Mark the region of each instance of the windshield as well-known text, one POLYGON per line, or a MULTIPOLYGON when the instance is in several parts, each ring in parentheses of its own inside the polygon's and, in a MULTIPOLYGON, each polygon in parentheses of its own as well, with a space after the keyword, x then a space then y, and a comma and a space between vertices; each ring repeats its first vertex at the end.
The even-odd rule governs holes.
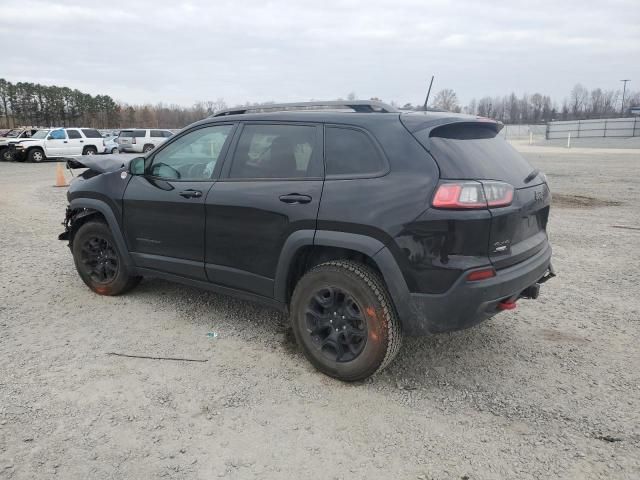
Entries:
POLYGON ((40 130, 33 134, 31 138, 34 139, 42 139, 46 138, 47 134, 48 134, 49 130, 40 130))

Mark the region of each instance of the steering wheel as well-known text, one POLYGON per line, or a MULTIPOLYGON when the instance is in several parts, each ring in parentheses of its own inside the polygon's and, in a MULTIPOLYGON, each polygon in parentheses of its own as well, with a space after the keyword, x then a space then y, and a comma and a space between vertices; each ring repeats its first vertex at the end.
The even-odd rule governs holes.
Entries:
POLYGON ((153 165, 152 170, 153 174, 157 176, 160 176, 158 170, 161 168, 165 168, 171 171, 172 174, 175 175, 174 179, 180 179, 181 175, 179 171, 172 167, 164 163, 158 163, 153 165))

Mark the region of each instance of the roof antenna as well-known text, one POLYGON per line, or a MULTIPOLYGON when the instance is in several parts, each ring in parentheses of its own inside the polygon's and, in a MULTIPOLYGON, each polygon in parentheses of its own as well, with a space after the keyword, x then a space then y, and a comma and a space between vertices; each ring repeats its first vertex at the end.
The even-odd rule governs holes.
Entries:
POLYGON ((427 111, 427 106, 430 93, 434 79, 434 75, 432 75, 427 94, 424 104, 424 108, 423 106, 424 111, 427 111))

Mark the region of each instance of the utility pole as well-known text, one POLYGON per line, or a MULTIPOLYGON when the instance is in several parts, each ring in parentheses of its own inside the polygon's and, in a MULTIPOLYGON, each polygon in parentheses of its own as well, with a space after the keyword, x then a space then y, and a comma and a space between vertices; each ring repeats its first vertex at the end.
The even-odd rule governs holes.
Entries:
POLYGON ((623 93, 622 98, 621 115, 624 116, 624 107, 626 88, 626 84, 631 80, 629 79, 622 79, 621 82, 623 82, 623 93))

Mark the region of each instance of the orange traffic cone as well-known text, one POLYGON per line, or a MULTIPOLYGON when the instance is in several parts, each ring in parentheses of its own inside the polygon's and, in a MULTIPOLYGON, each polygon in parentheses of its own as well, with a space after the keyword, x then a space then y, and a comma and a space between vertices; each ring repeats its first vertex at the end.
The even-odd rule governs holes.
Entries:
POLYGON ((69 185, 67 184, 65 176, 62 162, 58 162, 56 168, 56 182, 54 186, 57 187, 66 187, 69 185))

